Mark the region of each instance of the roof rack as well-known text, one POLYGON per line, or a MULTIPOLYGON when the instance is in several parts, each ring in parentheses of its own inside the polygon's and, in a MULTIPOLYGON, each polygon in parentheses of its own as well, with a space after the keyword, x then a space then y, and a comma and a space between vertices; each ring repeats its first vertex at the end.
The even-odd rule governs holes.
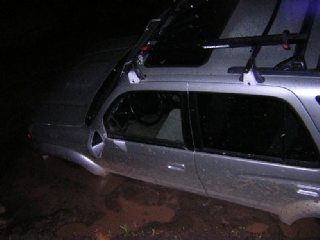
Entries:
MULTIPOLYGON (((262 46, 256 46, 253 50, 251 56, 247 62, 245 66, 245 68, 242 73, 239 80, 244 82, 244 75, 248 73, 251 68, 254 73, 253 77, 255 82, 259 82, 260 83, 264 81, 264 77, 263 79, 260 74, 255 68, 255 60, 257 56, 260 51, 262 46)), ((272 13, 270 18, 262 34, 262 36, 267 36, 274 22, 280 8, 280 6, 282 2, 282 0, 277 0, 277 2, 272 13)), ((284 31, 282 37, 283 45, 287 45, 288 43, 288 39, 289 31, 284 31)))
MULTIPOLYGON (((307 42, 309 38, 309 34, 290 33, 286 30, 281 34, 267 35, 265 36, 261 35, 245 37, 227 38, 212 40, 206 40, 203 42, 196 42, 184 44, 171 44, 152 46, 154 45, 149 45, 145 51, 149 51, 165 49, 167 50, 174 49, 192 48, 213 49, 231 48, 250 47, 258 47, 255 49, 259 49, 263 46, 277 45, 294 44, 302 43, 307 42)), ((249 60, 256 57, 258 50, 255 50, 249 60)))
MULTIPOLYGON (((247 73, 254 68, 255 76, 258 76, 261 68, 257 68, 255 65, 255 60, 263 46, 278 45, 282 45, 284 50, 290 50, 290 44, 296 44, 293 56, 281 62, 274 67, 272 71, 286 71, 290 72, 295 71, 307 71, 307 66, 304 57, 310 35, 316 14, 319 2, 318 0, 309 0, 300 31, 299 33, 291 33, 287 30, 285 30, 280 34, 269 35, 270 30, 277 16, 283 0, 277 0, 275 6, 268 22, 262 34, 254 36, 218 39, 208 39, 186 43, 175 43, 169 44, 167 41, 165 44, 157 43, 148 44, 143 51, 148 52, 159 51, 164 50, 169 51, 174 50, 193 49, 212 50, 225 48, 229 48, 252 47, 253 49, 252 53, 246 64, 242 69, 240 80, 242 81, 243 77, 243 74, 247 73)), ((320 71, 320 55, 319 58, 315 71, 320 71)), ((188 1, 182 1, 178 6, 180 7, 188 1)), ((309 73, 313 75, 314 70, 309 73)), ((235 72, 233 70, 227 72, 235 72)), ((238 69, 239 67, 234 67, 238 69)))
MULTIPOLYGON (((268 35, 264 36, 262 35, 246 37, 229 38, 221 39, 216 40, 208 42, 208 41, 204 44, 200 43, 196 45, 203 47, 201 48, 210 49, 230 48, 249 47, 257 47, 256 50, 264 46, 284 44, 295 44, 308 41, 309 36, 306 34, 289 33, 286 29, 282 34, 268 35)), ((249 59, 255 58, 258 51, 254 51, 249 59)), ((191 43, 186 45, 180 45, 180 47, 191 47, 191 43)))
MULTIPOLYGON (((300 43, 296 45, 294 53, 292 57, 283 61, 276 65, 274 69, 277 70, 307 70, 307 65, 305 60, 304 57, 308 42, 306 41, 307 42, 300 43)), ((309 0, 308 6, 302 25, 300 30, 300 34, 307 34, 309 38, 317 11, 319 1, 317 0, 309 0)))
MULTIPOLYGON (((259 67, 258 69, 260 74, 263 75, 285 75, 300 76, 319 77, 320 77, 320 69, 317 68, 315 69, 308 70, 308 69, 304 71, 290 70, 275 70, 274 68, 266 67, 259 67)), ((229 67, 227 72, 230 74, 242 74, 243 72, 244 67, 242 66, 236 66, 232 67, 229 67)), ((256 67, 255 70, 257 70, 256 67)))
MULTIPOLYGON (((283 49, 290 49, 289 43, 295 43, 296 45, 295 50, 293 56, 283 61, 278 64, 273 68, 259 68, 259 73, 267 75, 271 75, 276 73, 278 75, 288 75, 286 74, 295 75, 320 76, 320 54, 316 68, 313 70, 308 70, 304 57, 310 35, 318 7, 319 1, 309 0, 308 5, 299 34, 295 34, 294 41, 292 39, 292 35, 286 30, 282 33, 283 49)), ((228 73, 241 73, 240 79, 242 82, 244 73, 248 73, 250 69, 254 68, 255 72, 255 76, 257 76, 257 70, 255 66, 255 59, 260 51, 261 47, 256 47, 254 50, 245 67, 231 67, 228 69, 228 73)), ((270 20, 263 34, 264 35, 269 28, 273 21, 273 16, 271 16, 270 20)), ((273 13, 273 15, 278 11, 276 6, 280 5, 280 1, 278 1, 273 13)), ((263 43, 262 46, 266 46, 263 43)), ((267 35, 267 37, 271 35, 267 35)))

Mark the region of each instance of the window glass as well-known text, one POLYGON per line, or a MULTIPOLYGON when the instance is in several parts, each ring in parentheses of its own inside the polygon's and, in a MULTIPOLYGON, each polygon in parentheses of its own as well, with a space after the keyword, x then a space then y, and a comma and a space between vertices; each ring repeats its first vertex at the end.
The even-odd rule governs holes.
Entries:
POLYGON ((285 153, 286 159, 298 160, 313 161, 318 161, 318 152, 316 147, 308 131, 304 125, 300 120, 297 115, 290 107, 286 109, 285 125, 286 129, 285 130, 285 153))
POLYGON ((176 93, 145 91, 140 91, 138 92, 130 92, 122 95, 117 99, 104 116, 104 124, 108 134, 108 137, 130 139, 137 141, 157 143, 155 142, 168 142, 183 143, 182 125, 181 116, 181 94, 176 93))
POLYGON ((198 104, 199 118, 202 134, 203 147, 206 149, 217 150, 224 154, 232 153, 245 154, 252 156, 262 156, 305 161, 317 161, 318 157, 317 149, 309 133, 302 122, 293 111, 290 106, 280 99, 260 96, 252 96, 232 94, 220 94, 202 93, 198 95, 198 104))

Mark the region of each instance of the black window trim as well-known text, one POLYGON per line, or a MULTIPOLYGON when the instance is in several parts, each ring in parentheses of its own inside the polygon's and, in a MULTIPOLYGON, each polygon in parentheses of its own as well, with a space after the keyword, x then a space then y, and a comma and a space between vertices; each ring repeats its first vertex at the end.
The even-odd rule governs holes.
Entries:
POLYGON ((188 102, 187 96, 187 92, 179 91, 161 91, 163 90, 157 91, 159 90, 142 90, 128 91, 119 95, 108 108, 105 114, 107 114, 117 101, 124 95, 132 92, 143 91, 149 91, 165 93, 173 92, 177 93, 181 95, 181 111, 182 119, 181 117, 182 129, 182 133, 184 141, 183 143, 176 142, 168 140, 162 139, 157 139, 145 138, 127 134, 117 134, 110 132, 106 126, 105 127, 108 139, 121 140, 145 144, 174 148, 192 150, 194 149, 193 144, 191 133, 191 129, 189 117, 188 102))
MULTIPOLYGON (((312 141, 317 150, 318 157, 317 161, 313 162, 298 160, 288 159, 284 156, 286 151, 284 149, 281 158, 269 156, 260 155, 256 154, 251 154, 229 151, 225 150, 213 149, 204 147, 203 139, 202 134, 200 123, 200 118, 198 114, 197 101, 199 93, 203 93, 222 94, 217 92, 201 92, 193 91, 189 92, 190 110, 191 116, 190 116, 193 133, 195 149, 196 152, 200 152, 216 154, 226 156, 234 157, 238 157, 250 160, 256 160, 260 162, 278 163, 283 165, 290 166, 296 166, 310 168, 320 168, 320 153, 308 128, 304 122, 291 105, 291 104, 284 99, 280 98, 274 97, 282 101, 282 107, 287 109, 287 106, 290 106, 297 116, 312 139, 312 141)), ((241 95, 245 95, 247 94, 235 93, 221 93, 224 94, 241 95)), ((261 96, 259 95, 250 95, 253 96, 261 96)), ((281 144, 285 144, 284 140, 281 144)))

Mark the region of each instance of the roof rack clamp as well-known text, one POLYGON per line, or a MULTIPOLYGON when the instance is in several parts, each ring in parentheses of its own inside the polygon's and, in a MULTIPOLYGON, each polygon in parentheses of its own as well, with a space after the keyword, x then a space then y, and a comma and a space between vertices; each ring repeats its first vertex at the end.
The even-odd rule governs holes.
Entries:
POLYGON ((132 70, 128 72, 128 78, 130 83, 132 84, 136 84, 140 83, 140 79, 139 78, 135 72, 136 71, 132 70))
POLYGON ((264 82, 264 78, 260 75, 258 71, 252 67, 249 71, 245 72, 243 72, 240 78, 240 81, 242 81, 244 85, 249 85, 247 86, 256 85, 259 83, 263 83, 264 82))

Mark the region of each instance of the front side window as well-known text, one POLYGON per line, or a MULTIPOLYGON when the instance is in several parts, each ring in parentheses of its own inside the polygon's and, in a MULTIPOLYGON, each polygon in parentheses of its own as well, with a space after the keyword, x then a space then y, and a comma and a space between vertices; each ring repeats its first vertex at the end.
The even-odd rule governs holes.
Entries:
POLYGON ((213 151, 217 153, 244 156, 248 158, 275 159, 293 164, 297 161, 309 162, 313 163, 318 162, 318 151, 307 129, 301 120, 289 104, 280 99, 270 97, 242 95, 238 94, 223 94, 199 93, 197 99, 198 111, 202 137, 202 146, 205 151, 213 151))
POLYGON ((116 99, 104 116, 103 121, 109 138, 126 139, 139 142, 144 142, 154 144, 166 144, 171 143, 172 146, 181 146, 183 143, 182 118, 182 93, 174 92, 141 91, 140 91, 129 92, 122 95, 116 99))

